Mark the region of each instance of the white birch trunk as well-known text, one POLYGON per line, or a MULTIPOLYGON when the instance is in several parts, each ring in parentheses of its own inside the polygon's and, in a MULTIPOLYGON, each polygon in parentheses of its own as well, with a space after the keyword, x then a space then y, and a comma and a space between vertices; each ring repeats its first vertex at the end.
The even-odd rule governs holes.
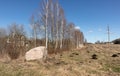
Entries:
POLYGON ((36 25, 34 23, 34 32, 35 44, 35 48, 36 46, 36 41, 37 37, 36 32, 36 25))
POLYGON ((47 0, 46 11, 46 20, 45 31, 46 37, 45 35, 46 41, 46 49, 48 46, 48 0, 47 0))
POLYGON ((57 20, 56 25, 56 42, 55 49, 57 49, 58 45, 58 21, 59 11, 59 7, 57 2, 57 18, 56 22, 57 20))
POLYGON ((62 49, 62 46, 63 42, 62 44, 63 40, 63 21, 62 19, 61 26, 61 33, 60 44, 60 49, 62 49))

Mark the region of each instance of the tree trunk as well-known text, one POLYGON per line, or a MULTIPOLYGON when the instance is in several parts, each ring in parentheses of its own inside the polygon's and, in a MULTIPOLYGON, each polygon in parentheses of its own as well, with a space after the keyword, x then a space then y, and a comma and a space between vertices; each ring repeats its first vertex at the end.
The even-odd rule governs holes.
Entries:
POLYGON ((48 46, 48 2, 47 0, 46 11, 46 20, 45 31, 46 37, 45 35, 46 41, 46 49, 48 46))

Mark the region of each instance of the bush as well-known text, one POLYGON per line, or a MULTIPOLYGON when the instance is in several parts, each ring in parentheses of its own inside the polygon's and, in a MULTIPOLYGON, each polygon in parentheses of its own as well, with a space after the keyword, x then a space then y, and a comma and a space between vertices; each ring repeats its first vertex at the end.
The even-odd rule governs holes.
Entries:
POLYGON ((92 57, 92 59, 97 59, 97 55, 95 54, 93 54, 92 57))
POLYGON ((113 44, 120 44, 120 39, 117 39, 111 42, 115 43, 113 44))
POLYGON ((7 48, 7 53, 9 57, 13 60, 13 59, 17 59, 20 55, 20 53, 19 49, 18 49, 11 45, 10 44, 7 48))
POLYGON ((9 57, 13 60, 13 59, 17 59, 19 56, 20 54, 21 53, 15 50, 12 50, 8 52, 9 57))

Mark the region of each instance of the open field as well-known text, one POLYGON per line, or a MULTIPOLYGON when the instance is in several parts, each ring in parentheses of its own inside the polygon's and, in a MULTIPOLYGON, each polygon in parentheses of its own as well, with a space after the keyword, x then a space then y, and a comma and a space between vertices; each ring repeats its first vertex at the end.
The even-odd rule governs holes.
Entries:
POLYGON ((89 45, 85 45, 87 46, 81 49, 78 49, 64 52, 60 54, 54 55, 49 55, 49 56, 46 63, 42 63, 39 61, 33 61, 25 62, 23 58, 17 59, 19 60, 8 61, 2 60, 2 57, 0 60, 0 76, 120 76, 120 45, 110 45, 109 49, 107 45, 100 44, 102 45, 96 44, 97 45, 91 44, 89 45), (97 59, 92 59, 92 55, 95 54, 97 59), (116 56, 118 57, 110 57, 114 54, 118 55, 116 56))

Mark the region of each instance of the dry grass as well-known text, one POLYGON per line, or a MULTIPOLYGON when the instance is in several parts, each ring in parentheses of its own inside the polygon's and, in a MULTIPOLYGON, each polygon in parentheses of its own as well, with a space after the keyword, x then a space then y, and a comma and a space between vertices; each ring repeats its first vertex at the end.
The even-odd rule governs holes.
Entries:
POLYGON ((2 60, 0 63, 0 76, 120 76, 120 54, 119 57, 114 57, 116 58, 110 57, 113 55, 111 54, 120 53, 120 45, 111 45, 109 48, 105 45, 87 45, 85 48, 81 49, 74 50, 70 51, 63 52, 62 54, 52 55, 48 57, 47 63, 41 63, 40 61, 36 61, 24 62, 24 58, 7 62, 5 61, 3 62, 2 60), (95 59, 91 59, 91 56, 94 54, 96 54, 98 59, 94 60, 95 59))

